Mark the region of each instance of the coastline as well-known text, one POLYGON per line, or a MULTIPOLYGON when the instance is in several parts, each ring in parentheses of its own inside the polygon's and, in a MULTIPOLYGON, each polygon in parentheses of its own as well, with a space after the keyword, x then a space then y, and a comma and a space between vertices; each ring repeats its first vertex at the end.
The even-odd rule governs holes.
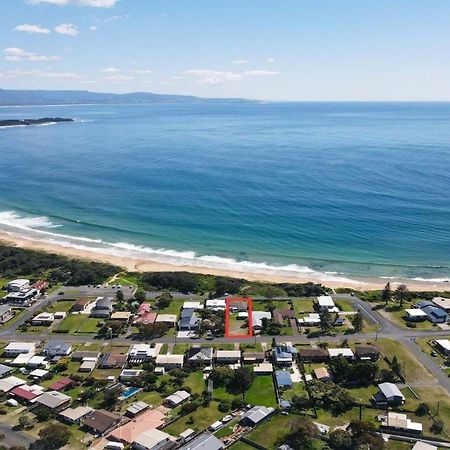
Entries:
POLYGON ((27 249, 60 254, 65 256, 112 264, 121 267, 125 270, 131 272, 185 271, 195 273, 240 278, 252 281, 279 283, 300 283, 311 282, 320 283, 331 288, 352 288, 356 290, 369 290, 382 289, 389 280, 394 288, 399 284, 405 283, 410 290, 421 291, 441 291, 450 290, 450 283, 430 281, 422 281, 402 279, 383 279, 359 277, 343 280, 325 280, 313 275, 303 276, 292 276, 272 275, 265 273, 261 273, 215 269, 206 266, 178 265, 158 262, 152 260, 118 256, 66 246, 54 243, 50 243, 36 239, 27 238, 0 230, 0 244, 15 246, 27 249))

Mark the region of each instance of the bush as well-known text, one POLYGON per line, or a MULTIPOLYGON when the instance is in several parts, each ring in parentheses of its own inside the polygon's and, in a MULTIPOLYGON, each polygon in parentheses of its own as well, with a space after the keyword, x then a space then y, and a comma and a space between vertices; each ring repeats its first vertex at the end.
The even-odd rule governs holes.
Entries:
POLYGON ((228 401, 223 401, 219 403, 218 408, 219 411, 224 413, 230 411, 231 407, 231 403, 228 401))
POLYGON ((423 416, 427 415, 430 411, 430 410, 429 406, 425 403, 421 402, 417 408, 416 407, 415 414, 418 416, 423 416))
POLYGON ((442 432, 444 427, 443 421, 439 419, 435 418, 429 430, 436 434, 438 434, 442 432))

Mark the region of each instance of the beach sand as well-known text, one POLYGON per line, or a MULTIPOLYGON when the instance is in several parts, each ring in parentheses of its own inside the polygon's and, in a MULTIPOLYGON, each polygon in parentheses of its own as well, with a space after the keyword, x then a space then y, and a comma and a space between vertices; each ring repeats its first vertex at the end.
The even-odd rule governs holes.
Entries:
MULTIPOLYGON (((59 254, 65 256, 113 264, 131 272, 186 271, 196 273, 226 276, 245 279, 249 281, 255 281, 279 283, 285 282, 296 283, 302 283, 309 282, 320 283, 331 288, 341 288, 346 287, 361 290, 367 290, 382 289, 388 280, 382 279, 358 277, 351 277, 352 279, 347 281, 325 280, 312 276, 283 276, 245 272, 214 269, 206 267, 165 264, 155 261, 121 257, 49 243, 43 241, 30 239, 4 232, 0 232, 0 242, 7 245, 59 254)), ((421 291, 450 291, 450 283, 440 282, 431 282, 395 279, 390 281, 393 288, 398 284, 405 283, 410 290, 421 291)))

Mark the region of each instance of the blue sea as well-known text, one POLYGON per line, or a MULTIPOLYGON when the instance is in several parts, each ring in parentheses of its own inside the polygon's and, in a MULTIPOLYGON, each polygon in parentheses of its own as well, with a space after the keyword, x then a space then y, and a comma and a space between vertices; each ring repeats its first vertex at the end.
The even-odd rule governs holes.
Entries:
POLYGON ((279 275, 313 276, 323 280, 343 280, 354 277, 398 277, 422 280, 447 280, 450 276, 450 103, 235 103, 192 104, 92 105, 0 108, 0 118, 75 117, 74 123, 0 129, 0 230, 51 242, 112 254, 162 262, 279 275))

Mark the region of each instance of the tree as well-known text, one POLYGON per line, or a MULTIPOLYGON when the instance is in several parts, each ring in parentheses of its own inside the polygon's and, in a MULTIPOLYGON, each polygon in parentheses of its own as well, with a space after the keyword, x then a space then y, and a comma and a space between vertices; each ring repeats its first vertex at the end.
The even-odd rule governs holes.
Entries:
POLYGON ((435 418, 429 430, 436 434, 438 434, 442 432, 444 427, 443 421, 437 418, 435 418))
POLYGON ((234 373, 232 369, 228 366, 219 366, 214 368, 210 375, 210 377, 213 382, 215 386, 228 386, 234 376, 234 373))
POLYGON ((428 414, 429 414, 430 410, 429 406, 426 403, 422 402, 421 402, 417 408, 416 407, 415 414, 418 416, 424 416, 428 414))
POLYGON ((350 422, 348 429, 352 435, 352 439, 354 448, 361 448, 373 450, 381 450, 385 448, 384 440, 381 436, 374 434, 375 430, 375 426, 369 422, 355 420, 350 422))
POLYGON ((120 290, 119 289, 116 293, 116 301, 119 303, 123 303, 124 301, 124 295, 122 291, 120 290))
POLYGON ((117 388, 108 389, 104 391, 104 395, 102 403, 102 407, 108 410, 112 410, 117 403, 119 399, 119 397, 121 393, 122 392, 120 387, 115 387, 117 388))
POLYGON ((156 306, 160 309, 166 308, 170 305, 173 298, 173 297, 169 291, 164 290, 161 293, 157 298, 156 301, 156 306))
POLYGON ((396 299, 399 303, 400 308, 404 307, 403 306, 403 302, 408 299, 410 298, 410 293, 406 285, 404 284, 400 284, 397 288, 395 292, 395 297, 396 299))
POLYGON ((318 431, 316 426, 309 417, 305 417, 297 418, 293 420, 290 424, 290 429, 288 434, 285 440, 287 444, 295 450, 311 450, 315 448, 314 444, 314 440, 318 435, 318 431))
POLYGON ((69 428, 61 424, 51 424, 39 431, 39 439, 35 443, 30 446, 30 449, 41 450, 55 450, 60 448, 68 444, 72 433, 69 428))
POLYGON ((49 419, 50 417, 50 411, 46 408, 41 408, 37 410, 36 417, 39 422, 43 422, 49 419))
POLYGON ((352 320, 352 324, 356 333, 358 333, 362 332, 364 324, 362 315, 359 311, 353 316, 352 320))
POLYGON ((137 302, 141 304, 142 303, 146 300, 146 294, 144 290, 140 289, 136 290, 136 291, 134 295, 134 298, 137 302))
POLYGON ((21 428, 28 429, 32 427, 33 425, 31 421, 28 416, 24 415, 21 415, 18 420, 18 423, 21 428))
POLYGON ((139 334, 142 338, 146 339, 150 339, 157 338, 163 336, 167 332, 168 328, 167 324, 160 322, 156 322, 152 324, 140 324, 138 328, 139 330, 139 334))
POLYGON ((307 395, 293 395, 292 399, 291 400, 291 405, 294 410, 299 411, 306 409, 309 409, 311 406, 311 401, 307 395))
POLYGON ((385 286, 381 294, 381 300, 385 303, 386 307, 388 304, 392 299, 392 295, 390 282, 388 282, 385 286))
POLYGON ((332 449, 337 450, 349 450, 353 449, 352 435, 348 432, 344 430, 339 429, 334 431, 329 434, 329 442, 332 449))
POLYGON ((320 322, 321 329, 325 332, 329 331, 331 327, 332 323, 332 318, 330 312, 326 309, 320 313, 321 324, 320 322))
POLYGON ((240 367, 234 371, 233 377, 230 382, 230 387, 235 391, 241 393, 243 397, 245 397, 245 393, 251 386, 253 382, 255 376, 252 367, 244 366, 245 367, 240 367))

